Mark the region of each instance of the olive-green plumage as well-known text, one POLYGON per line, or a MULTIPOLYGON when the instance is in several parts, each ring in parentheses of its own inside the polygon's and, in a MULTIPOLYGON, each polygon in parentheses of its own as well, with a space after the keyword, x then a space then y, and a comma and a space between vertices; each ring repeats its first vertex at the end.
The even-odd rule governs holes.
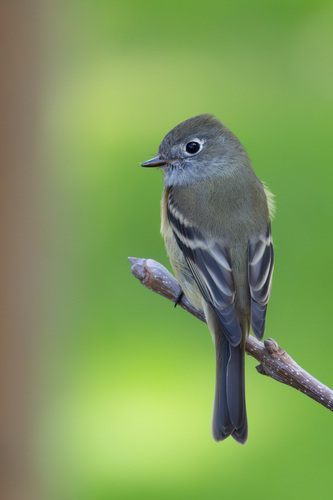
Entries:
POLYGON ((158 156, 147 162, 142 166, 160 166, 164 173, 164 191, 161 203, 161 230, 172 267, 185 295, 194 306, 203 311, 214 341, 216 353, 216 382, 212 430, 214 439, 221 440, 230 435, 243 444, 247 438, 247 423, 245 403, 244 372, 244 348, 251 322, 254 333, 261 339, 264 330, 266 309, 270 293, 274 259, 270 228, 270 212, 273 208, 271 195, 255 175, 246 151, 233 133, 211 115, 199 115, 182 123, 169 132, 160 145, 158 156))

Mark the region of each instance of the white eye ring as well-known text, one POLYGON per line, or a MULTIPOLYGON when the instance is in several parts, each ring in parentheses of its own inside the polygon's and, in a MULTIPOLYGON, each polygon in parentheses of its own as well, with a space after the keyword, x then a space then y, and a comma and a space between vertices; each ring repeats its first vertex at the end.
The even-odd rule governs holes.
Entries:
POLYGON ((193 156, 197 154, 203 149, 203 145, 205 141, 202 140, 197 138, 193 138, 186 143, 184 148, 185 150, 185 154, 188 156, 193 156))

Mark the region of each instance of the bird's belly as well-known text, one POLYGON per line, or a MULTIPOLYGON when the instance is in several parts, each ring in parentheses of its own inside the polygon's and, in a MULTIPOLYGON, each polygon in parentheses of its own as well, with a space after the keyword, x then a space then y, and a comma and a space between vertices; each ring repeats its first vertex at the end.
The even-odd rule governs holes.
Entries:
POLYGON ((169 226, 163 234, 163 235, 169 259, 175 275, 186 297, 195 308, 202 311, 203 309, 203 298, 195 281, 192 274, 178 245, 173 234, 172 230, 169 226))

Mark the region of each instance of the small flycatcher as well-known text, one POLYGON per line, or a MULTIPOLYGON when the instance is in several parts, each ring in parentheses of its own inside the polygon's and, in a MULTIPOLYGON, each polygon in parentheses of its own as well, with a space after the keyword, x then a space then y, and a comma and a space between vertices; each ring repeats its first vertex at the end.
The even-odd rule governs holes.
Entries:
POLYGON ((164 189, 161 205, 161 230, 172 267, 186 297, 198 309, 203 311, 215 345, 216 357, 216 379, 212 429, 213 438, 218 442, 231 435, 236 441, 245 444, 248 434, 245 399, 244 365, 245 341, 251 327, 256 337, 261 340, 264 334, 266 310, 270 295, 274 260, 270 221, 273 211, 272 195, 256 176, 246 151, 238 139, 226 126, 209 114, 203 114, 185 121, 170 131, 163 140, 156 157, 142 164, 143 167, 161 167, 164 174, 164 189))

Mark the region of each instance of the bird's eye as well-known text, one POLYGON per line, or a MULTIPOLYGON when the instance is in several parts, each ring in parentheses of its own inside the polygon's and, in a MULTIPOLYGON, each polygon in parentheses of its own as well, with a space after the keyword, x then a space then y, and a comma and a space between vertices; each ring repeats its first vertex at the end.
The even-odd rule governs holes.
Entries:
POLYGON ((203 145, 198 142, 194 141, 191 141, 187 143, 185 148, 187 153, 193 155, 197 153, 201 150, 202 146, 203 145))

